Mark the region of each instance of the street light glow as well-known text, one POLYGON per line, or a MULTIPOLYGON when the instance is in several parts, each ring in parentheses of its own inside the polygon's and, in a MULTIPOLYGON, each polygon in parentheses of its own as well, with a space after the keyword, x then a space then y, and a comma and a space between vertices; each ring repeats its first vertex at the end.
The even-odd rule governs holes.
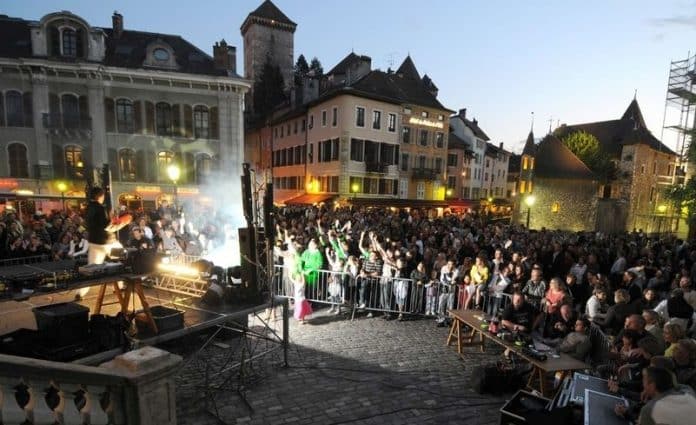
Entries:
POLYGON ((351 186, 351 191, 352 193, 356 193, 358 192, 360 187, 358 183, 353 183, 351 186))
POLYGON ((56 186, 59 192, 63 193, 67 191, 67 184, 64 182, 61 181, 57 183, 56 186))
POLYGON ((175 182, 179 180, 180 174, 181 172, 179 167, 175 164, 170 164, 167 168, 167 174, 170 180, 174 181, 175 182))
POLYGON ((658 206, 658 211, 661 213, 665 213, 667 209, 667 205, 663 204, 662 204, 658 206))
POLYGON ((531 208, 534 204, 536 200, 534 195, 528 195, 525 199, 525 203, 527 206, 531 208))

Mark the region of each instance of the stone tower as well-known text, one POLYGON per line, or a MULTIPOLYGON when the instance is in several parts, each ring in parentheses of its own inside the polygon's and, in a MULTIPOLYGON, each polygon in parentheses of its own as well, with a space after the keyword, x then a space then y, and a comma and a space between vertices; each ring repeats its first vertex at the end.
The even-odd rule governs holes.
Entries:
POLYGON ((252 81, 252 84, 256 82, 268 56, 279 67, 283 76, 286 89, 291 88, 293 81, 294 53, 294 34, 297 24, 292 21, 270 0, 265 0, 259 7, 248 15, 240 28, 243 39, 244 57, 244 77, 252 81))

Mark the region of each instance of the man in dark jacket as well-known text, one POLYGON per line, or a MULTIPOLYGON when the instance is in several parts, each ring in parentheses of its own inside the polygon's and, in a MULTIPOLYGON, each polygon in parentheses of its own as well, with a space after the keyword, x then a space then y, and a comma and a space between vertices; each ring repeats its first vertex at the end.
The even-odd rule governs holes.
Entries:
POLYGON ((105 192, 102 188, 95 187, 90 190, 89 202, 86 214, 86 226, 88 234, 87 239, 89 243, 88 256, 88 264, 102 264, 108 253, 109 246, 108 244, 113 237, 105 229, 110 223, 109 213, 104 205, 105 192))

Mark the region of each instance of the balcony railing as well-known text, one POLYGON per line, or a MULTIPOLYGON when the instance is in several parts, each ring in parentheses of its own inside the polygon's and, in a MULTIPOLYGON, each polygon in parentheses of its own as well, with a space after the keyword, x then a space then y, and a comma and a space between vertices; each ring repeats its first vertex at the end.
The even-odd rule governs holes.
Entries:
POLYGON ((431 168, 412 168, 412 178, 418 180, 435 180, 440 172, 438 170, 431 168))
POLYGON ((365 168, 366 172, 377 173, 383 173, 381 174, 387 173, 388 169, 388 164, 380 162, 366 162, 365 168))
POLYGON ((91 118, 72 114, 50 113, 43 113, 43 124, 44 128, 48 129, 85 130, 91 130, 91 118))

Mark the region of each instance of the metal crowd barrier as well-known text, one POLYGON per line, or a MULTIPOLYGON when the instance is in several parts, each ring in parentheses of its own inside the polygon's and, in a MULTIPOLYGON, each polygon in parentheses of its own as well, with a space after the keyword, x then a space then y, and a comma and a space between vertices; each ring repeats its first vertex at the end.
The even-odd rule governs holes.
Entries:
POLYGON ((14 258, 4 259, 0 260, 0 267, 10 266, 17 265, 32 264, 50 261, 53 258, 49 255, 39 255, 35 256, 31 256, 14 258))
MULTIPOLYGON (((386 314, 398 314, 436 317, 443 319, 448 316, 447 310, 463 308, 464 296, 464 287, 460 285, 445 285, 438 282, 418 283, 409 278, 391 277, 371 277, 353 276, 348 273, 320 270, 305 273, 305 283, 303 288, 300 283, 292 281, 288 268, 278 264, 274 268, 272 287, 274 295, 291 299, 302 296, 311 302, 343 307, 356 311, 380 312, 386 314)), ((482 298, 481 304, 483 311, 491 315, 498 315, 511 302, 510 294, 489 294, 487 288, 481 288, 482 298)))

